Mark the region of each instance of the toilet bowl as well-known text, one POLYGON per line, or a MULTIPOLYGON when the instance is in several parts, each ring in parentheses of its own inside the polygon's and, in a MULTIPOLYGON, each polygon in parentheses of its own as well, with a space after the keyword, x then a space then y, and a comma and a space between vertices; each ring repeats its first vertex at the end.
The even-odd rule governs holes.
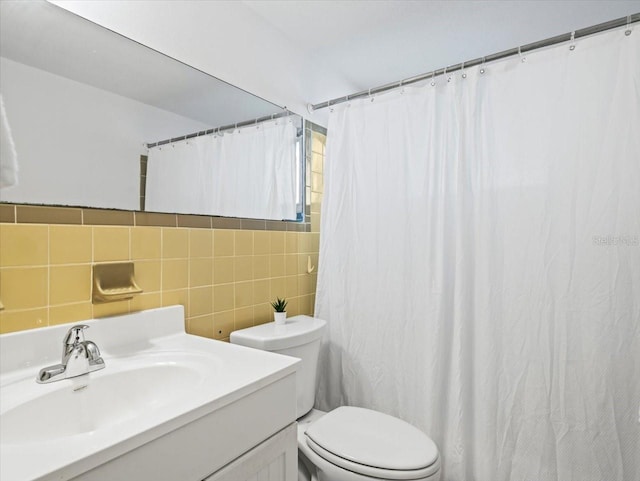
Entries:
POLYGON ((302 361, 296 375, 298 431, 299 481, 393 481, 398 480, 439 481, 441 464, 438 450, 434 442, 424 433, 408 423, 392 416, 364 408, 343 406, 326 413, 312 408, 315 396, 317 365, 320 342, 327 323, 323 320, 307 316, 294 316, 283 325, 270 323, 232 332, 230 338, 232 343, 297 357, 302 361))

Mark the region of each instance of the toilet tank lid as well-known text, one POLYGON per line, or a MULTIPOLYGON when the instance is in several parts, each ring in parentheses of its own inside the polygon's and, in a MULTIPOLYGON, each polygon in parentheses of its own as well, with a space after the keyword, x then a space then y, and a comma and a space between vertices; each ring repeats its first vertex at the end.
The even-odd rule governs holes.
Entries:
POLYGON ((230 342, 236 344, 268 351, 277 351, 303 345, 319 339, 322 337, 326 323, 324 320, 305 315, 298 315, 287 319, 285 324, 277 325, 273 322, 235 331, 230 334, 230 342))

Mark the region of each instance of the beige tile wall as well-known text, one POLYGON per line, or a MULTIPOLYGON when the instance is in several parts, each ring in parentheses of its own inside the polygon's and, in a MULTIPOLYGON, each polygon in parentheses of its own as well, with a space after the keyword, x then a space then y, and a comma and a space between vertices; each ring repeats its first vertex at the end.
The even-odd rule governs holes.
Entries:
POLYGON ((324 170, 325 154, 326 136, 317 132, 312 132, 310 171, 311 171, 310 180, 310 192, 308 196, 310 202, 311 224, 311 232, 320 232, 320 217, 324 186, 324 170))
POLYGON ((307 275, 308 257, 314 267, 318 264, 319 233, 158 227, 56 225, 1 223, 0 228, 0 296, 5 308, 0 314, 0 332, 4 333, 176 304, 185 305, 188 332, 218 339, 227 339, 232 330, 272 320, 271 300, 277 296, 289 299, 288 315, 311 314, 313 310, 317 271, 307 275), (129 301, 98 304, 91 304, 92 263, 129 260, 134 261, 136 278, 144 293, 129 301))

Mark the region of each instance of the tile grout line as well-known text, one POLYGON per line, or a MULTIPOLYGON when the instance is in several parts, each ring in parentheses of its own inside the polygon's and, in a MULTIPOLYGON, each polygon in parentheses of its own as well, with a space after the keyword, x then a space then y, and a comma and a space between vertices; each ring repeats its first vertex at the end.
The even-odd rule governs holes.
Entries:
MULTIPOLYGON (((92 226, 90 227, 91 231, 91 264, 93 265, 95 262, 95 255, 94 250, 95 252, 94 232, 95 228, 96 227, 92 226)), ((91 317, 95 319, 94 306, 93 301, 91 298, 91 317)), ((93 268, 91 268, 91 286, 93 286, 94 279, 93 278, 93 268)))
MULTIPOLYGON (((185 320, 186 325, 185 328, 186 330, 189 323, 187 320, 191 318, 191 264, 190 260, 191 248, 191 229, 187 229, 187 302, 185 320)), ((177 223, 177 216, 176 221, 177 223)))
POLYGON ((51 244, 50 229, 51 231, 50 225, 47 225, 47 310, 46 308, 47 316, 47 326, 50 326, 50 312, 51 284, 50 280, 51 272, 51 244))

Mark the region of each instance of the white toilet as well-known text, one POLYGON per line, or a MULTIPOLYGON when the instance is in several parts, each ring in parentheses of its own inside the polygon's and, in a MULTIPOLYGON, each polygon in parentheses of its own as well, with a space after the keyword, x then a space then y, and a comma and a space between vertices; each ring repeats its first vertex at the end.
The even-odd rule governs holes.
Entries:
POLYGON ((395 480, 440 481, 440 457, 435 443, 425 434, 413 426, 397 418, 372 410, 354 407, 340 407, 327 413, 312 409, 315 397, 317 365, 320 344, 326 325, 326 321, 308 316, 300 315, 288 319, 285 325, 277 325, 273 322, 233 332, 229 338, 232 343, 300 358, 302 362, 296 378, 298 396, 297 403, 298 431, 299 481, 376 481, 395 480))

